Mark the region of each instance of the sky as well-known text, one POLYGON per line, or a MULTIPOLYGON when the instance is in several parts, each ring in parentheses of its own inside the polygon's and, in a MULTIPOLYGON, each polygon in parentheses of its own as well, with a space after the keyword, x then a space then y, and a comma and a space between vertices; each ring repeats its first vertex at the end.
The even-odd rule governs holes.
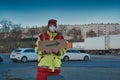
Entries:
POLYGON ((58 24, 62 24, 65 25, 69 24, 71 25, 78 24, 76 25, 82 24, 99 23, 116 23, 120 23, 120 0, 0 0, 0 20, 5 19, 6 19, 18 24, 22 24, 23 27, 28 26, 43 26, 47 25, 48 20, 51 19, 56 19, 58 24))

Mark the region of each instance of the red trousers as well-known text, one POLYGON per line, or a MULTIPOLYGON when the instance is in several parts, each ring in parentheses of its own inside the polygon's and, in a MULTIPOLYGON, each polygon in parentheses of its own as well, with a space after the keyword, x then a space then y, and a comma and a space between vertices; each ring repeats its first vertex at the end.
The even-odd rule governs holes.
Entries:
POLYGON ((59 75, 60 71, 61 70, 57 69, 53 72, 52 73, 51 69, 38 67, 37 71, 36 80, 47 80, 47 77, 51 75, 59 75))

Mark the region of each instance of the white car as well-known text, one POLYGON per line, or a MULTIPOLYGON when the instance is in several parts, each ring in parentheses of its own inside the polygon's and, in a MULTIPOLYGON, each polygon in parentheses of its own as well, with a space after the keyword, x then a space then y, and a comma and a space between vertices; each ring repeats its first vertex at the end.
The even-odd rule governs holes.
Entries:
POLYGON ((77 50, 74 50, 70 49, 72 50, 67 50, 67 51, 62 57, 63 62, 64 61, 75 60, 80 60, 89 61, 90 59, 90 55, 86 53, 83 53, 77 50))
POLYGON ((25 62, 30 61, 37 60, 38 56, 37 57, 37 52, 36 54, 33 48, 19 48, 14 50, 13 50, 11 54, 10 55, 10 59, 14 62, 19 62, 17 61, 25 62))

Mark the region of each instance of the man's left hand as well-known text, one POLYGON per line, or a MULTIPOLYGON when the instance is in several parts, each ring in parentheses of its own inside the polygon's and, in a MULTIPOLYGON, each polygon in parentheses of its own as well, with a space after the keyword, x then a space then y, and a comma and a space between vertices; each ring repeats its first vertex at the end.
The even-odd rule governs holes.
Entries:
POLYGON ((59 49, 55 48, 53 48, 52 51, 53 53, 58 54, 59 54, 59 49))

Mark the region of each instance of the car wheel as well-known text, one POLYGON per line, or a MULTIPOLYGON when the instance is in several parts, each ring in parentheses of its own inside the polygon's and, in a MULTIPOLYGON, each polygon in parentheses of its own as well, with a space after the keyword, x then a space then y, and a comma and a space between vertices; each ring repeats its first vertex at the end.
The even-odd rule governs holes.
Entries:
POLYGON ((84 59, 84 61, 89 61, 89 57, 87 56, 85 56, 84 59))
POLYGON ((27 62, 27 57, 23 56, 25 57, 22 57, 21 62, 25 62, 23 63, 27 62))
POLYGON ((69 61, 69 57, 67 56, 66 56, 62 59, 65 61, 69 61))
POLYGON ((15 62, 13 63, 17 63, 19 61, 16 59, 11 61, 15 62))

